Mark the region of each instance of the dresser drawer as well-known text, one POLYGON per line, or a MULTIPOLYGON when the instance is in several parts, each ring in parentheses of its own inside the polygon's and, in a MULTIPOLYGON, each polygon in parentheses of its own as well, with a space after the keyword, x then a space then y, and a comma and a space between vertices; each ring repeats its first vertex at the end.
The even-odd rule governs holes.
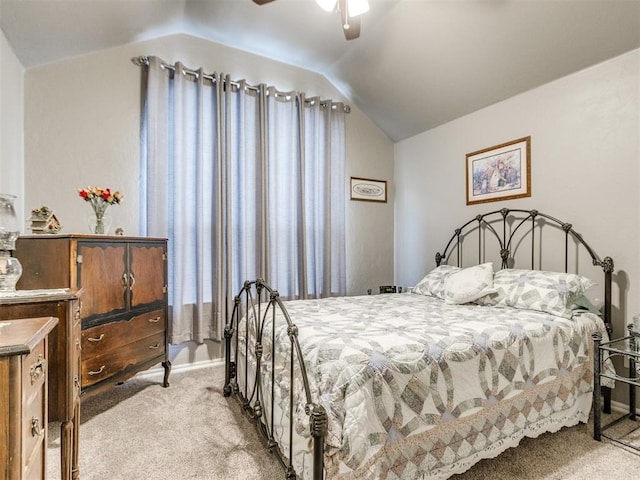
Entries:
POLYGON ((164 310, 157 310, 151 312, 136 316, 128 320, 117 321, 89 328, 82 331, 82 353, 83 359, 91 358, 96 355, 101 355, 111 350, 121 348, 123 344, 131 343, 158 333, 164 333, 165 327, 164 310))
POLYGON ((25 474, 24 478, 27 480, 38 480, 47 478, 45 462, 45 447, 44 442, 40 442, 36 447, 27 460, 25 468, 25 474))
POLYGON ((114 349, 108 350, 103 354, 99 354, 87 357, 83 349, 82 368, 82 387, 84 388, 109 378, 114 375, 119 373, 128 368, 160 356, 165 356, 165 337, 164 330, 153 335, 128 344, 118 346, 114 349))
MULTIPOLYGON (((23 408, 22 429, 22 434, 24 450, 23 457, 25 460, 25 466, 32 461, 31 459, 34 455, 35 450, 41 448, 41 444, 43 444, 47 427, 47 422, 45 396, 45 385, 42 381, 40 386, 28 403, 24 404, 23 408)), ((36 453, 34 457, 39 457, 36 453)))
POLYGON ((46 356, 46 348, 44 342, 40 342, 25 358, 22 365, 23 365, 22 377, 23 381, 23 402, 30 403, 34 397, 42 387, 47 377, 48 363, 46 356))
POLYGON ((81 322, 80 318, 81 312, 81 308, 79 305, 75 312, 75 318, 73 327, 72 340, 73 344, 71 348, 70 368, 71 370, 73 386, 72 404, 75 405, 79 398, 81 393, 81 383, 80 379, 81 371, 81 344, 82 346, 81 337, 81 322))

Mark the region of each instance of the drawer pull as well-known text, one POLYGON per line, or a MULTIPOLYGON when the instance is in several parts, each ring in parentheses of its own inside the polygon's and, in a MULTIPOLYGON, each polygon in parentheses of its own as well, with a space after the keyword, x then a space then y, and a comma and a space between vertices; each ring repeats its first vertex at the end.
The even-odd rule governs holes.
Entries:
POLYGON ((41 428, 39 419, 37 417, 33 417, 31 423, 32 427, 31 425, 32 436, 39 436, 44 434, 44 430, 45 429, 41 428))
POLYGON ((45 372, 47 364, 47 361, 41 353, 37 358, 36 363, 30 367, 31 384, 33 385, 45 372))
POLYGON ((149 346, 149 349, 157 349, 161 347, 160 343, 157 343, 157 344, 149 346))
POLYGON ((129 279, 130 277, 129 286, 129 290, 132 291, 136 281, 134 276, 133 273, 129 273, 129 279))
POLYGON ((89 370, 88 375, 93 376, 99 375, 105 370, 106 366, 107 365, 102 365, 99 369, 98 371, 90 371, 89 370))
POLYGON ((160 318, 162 317, 158 316, 154 318, 150 318, 147 320, 151 323, 157 323, 162 319, 160 318))
POLYGON ((98 337, 89 337, 86 339, 90 342, 97 343, 101 341, 104 337, 106 335, 102 334, 98 337))

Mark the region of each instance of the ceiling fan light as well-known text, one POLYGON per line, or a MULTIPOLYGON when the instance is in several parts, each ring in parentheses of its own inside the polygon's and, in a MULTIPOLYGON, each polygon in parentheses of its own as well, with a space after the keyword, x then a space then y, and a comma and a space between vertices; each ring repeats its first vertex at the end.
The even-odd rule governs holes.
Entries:
POLYGON ((336 8, 337 0, 316 0, 316 3, 324 10, 328 12, 331 12, 336 10, 336 8))
MULTIPOLYGON (((347 0, 349 16, 352 17, 358 16, 369 11, 370 8, 368 0, 347 0)), ((315 1, 321 1, 317 0, 315 1)))

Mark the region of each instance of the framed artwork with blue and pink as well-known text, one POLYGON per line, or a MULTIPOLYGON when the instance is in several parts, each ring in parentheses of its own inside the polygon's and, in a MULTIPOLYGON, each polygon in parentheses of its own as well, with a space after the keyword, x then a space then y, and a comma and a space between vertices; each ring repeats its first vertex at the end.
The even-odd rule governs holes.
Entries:
POLYGON ((531 197, 531 136, 523 138, 470 153, 466 155, 466 201, 467 205, 527 197, 531 197))

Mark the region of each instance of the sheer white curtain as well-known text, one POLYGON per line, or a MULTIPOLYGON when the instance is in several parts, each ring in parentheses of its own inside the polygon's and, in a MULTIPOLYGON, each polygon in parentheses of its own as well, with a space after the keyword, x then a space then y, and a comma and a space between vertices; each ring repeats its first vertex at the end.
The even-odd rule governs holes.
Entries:
POLYGON ((345 110, 343 105, 293 92, 283 93, 264 85, 253 87, 224 75, 188 70, 180 63, 170 66, 157 57, 148 57, 143 64, 143 96, 141 140, 141 234, 169 238, 169 295, 171 327, 170 342, 174 344, 190 341, 200 342, 207 338, 220 339, 232 299, 246 279, 263 278, 286 298, 315 298, 346 294, 345 255, 345 110))

